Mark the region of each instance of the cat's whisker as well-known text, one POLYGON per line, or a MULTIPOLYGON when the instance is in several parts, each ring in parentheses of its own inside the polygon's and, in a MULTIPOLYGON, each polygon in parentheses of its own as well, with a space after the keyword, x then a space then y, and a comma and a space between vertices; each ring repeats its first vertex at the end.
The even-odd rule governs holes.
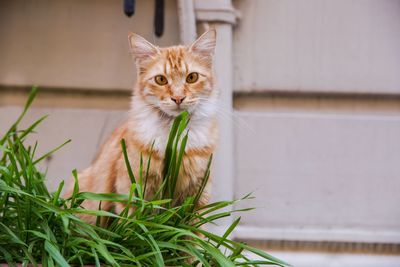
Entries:
MULTIPOLYGON (((235 127, 239 130, 249 130, 254 133, 255 133, 255 131, 246 121, 241 118, 236 114, 234 110, 229 110, 221 105, 216 104, 216 111, 218 115, 218 117, 224 120, 228 120, 233 123, 235 127)), ((210 99, 206 98, 197 97, 197 99, 206 103, 211 101, 210 99)))

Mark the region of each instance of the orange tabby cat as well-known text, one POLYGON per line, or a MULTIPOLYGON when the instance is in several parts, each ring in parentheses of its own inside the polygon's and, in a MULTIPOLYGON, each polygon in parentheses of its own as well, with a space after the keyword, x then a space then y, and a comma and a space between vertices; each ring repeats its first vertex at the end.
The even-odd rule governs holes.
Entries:
MULTIPOLYGON (((217 136, 216 113, 218 92, 214 87, 213 64, 213 57, 216 41, 216 30, 209 30, 200 37, 191 46, 177 46, 162 48, 153 45, 137 34, 130 33, 128 37, 131 51, 137 65, 137 82, 133 93, 129 118, 125 124, 116 129, 112 135, 104 145, 92 165, 78 174, 80 191, 103 193, 117 193, 128 194, 131 183, 126 168, 120 144, 120 139, 125 139, 129 158, 136 177, 138 177, 140 155, 142 154, 145 163, 151 155, 151 164, 147 184, 146 198, 150 199, 159 187, 162 181, 163 162, 164 152, 170 128, 175 117, 185 109, 190 113, 189 136, 183 160, 182 168, 178 178, 175 196, 177 203, 181 203, 185 198, 196 193, 206 170, 208 160, 216 145, 217 136), (150 155, 153 142, 153 151, 150 155)), ((123 205, 119 203, 102 203, 102 209, 110 210, 114 204, 117 213, 122 211, 123 205)), ((90 209, 98 209, 99 203, 95 201, 86 201, 81 205, 90 209)), ((206 204, 207 198, 207 188, 200 200, 200 205, 206 204)), ((95 218, 88 216, 82 218, 93 223, 95 218)), ((72 185, 66 195, 71 195, 72 185)))

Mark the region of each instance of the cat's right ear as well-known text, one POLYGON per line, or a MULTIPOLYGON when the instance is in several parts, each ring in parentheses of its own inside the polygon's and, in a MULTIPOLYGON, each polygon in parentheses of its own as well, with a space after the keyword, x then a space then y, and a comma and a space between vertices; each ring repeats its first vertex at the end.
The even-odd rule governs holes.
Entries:
POLYGON ((128 34, 128 38, 130 49, 130 51, 132 55, 136 60, 140 60, 155 56, 159 54, 160 54, 160 49, 155 46, 149 42, 144 38, 137 34, 131 32, 128 34))

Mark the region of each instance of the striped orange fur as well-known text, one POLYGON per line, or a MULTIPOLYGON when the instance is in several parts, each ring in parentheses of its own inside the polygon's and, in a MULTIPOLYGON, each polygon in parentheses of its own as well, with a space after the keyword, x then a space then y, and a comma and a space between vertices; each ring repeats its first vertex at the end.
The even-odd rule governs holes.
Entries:
MULTIPOLYGON (((78 176, 80 191, 103 193, 122 193, 127 194, 131 183, 127 173, 120 143, 121 138, 126 140, 128 156, 137 177, 141 154, 145 163, 151 156, 151 163, 147 185, 146 198, 150 199, 160 186, 162 177, 164 151, 170 128, 175 117, 186 109, 190 115, 190 121, 188 127, 189 135, 182 166, 178 179, 175 198, 177 203, 181 203, 187 197, 196 193, 206 170, 208 159, 216 147, 218 132, 216 120, 216 114, 218 91, 214 86, 213 61, 216 39, 216 30, 209 30, 201 36, 191 46, 177 46, 162 48, 153 45, 137 34, 130 33, 128 37, 132 56, 135 60, 137 68, 137 81, 133 91, 128 121, 115 130, 99 152, 94 162, 86 169, 80 172, 78 176)), ((102 203, 102 209, 109 210, 115 208, 118 213, 123 209, 123 205, 112 203, 102 203)), ((91 209, 98 209, 99 203, 95 201, 86 201, 81 205, 91 209)), ((208 202, 208 186, 200 200, 200 205, 208 202)), ((88 216, 82 217, 93 224, 95 218, 88 216)), ((71 181, 66 196, 71 195, 73 186, 71 181)))

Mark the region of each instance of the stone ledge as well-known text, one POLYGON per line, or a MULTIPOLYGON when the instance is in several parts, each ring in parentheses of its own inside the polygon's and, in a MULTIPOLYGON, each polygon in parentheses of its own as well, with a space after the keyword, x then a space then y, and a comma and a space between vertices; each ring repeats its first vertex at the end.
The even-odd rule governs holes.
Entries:
POLYGON ((400 244, 388 243, 373 243, 351 242, 340 242, 318 241, 310 241, 288 240, 254 240, 245 238, 243 239, 236 239, 237 241, 244 242, 252 246, 268 251, 280 251, 303 252, 347 253, 358 254, 400 255, 400 244))

